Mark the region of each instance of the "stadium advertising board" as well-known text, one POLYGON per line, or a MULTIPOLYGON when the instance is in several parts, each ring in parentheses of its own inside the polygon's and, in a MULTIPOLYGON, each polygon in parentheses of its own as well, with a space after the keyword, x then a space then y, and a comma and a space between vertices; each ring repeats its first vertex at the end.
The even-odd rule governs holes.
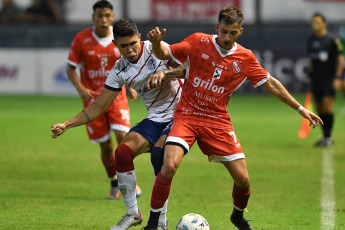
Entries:
POLYGON ((47 94, 77 95, 76 91, 66 75, 66 69, 67 57, 69 50, 67 49, 9 49, 0 49, 0 94, 14 93, 17 94, 36 94, 40 93, 47 94))
POLYGON ((0 49, 0 93, 36 93, 38 89, 38 81, 37 60, 37 56, 34 51, 30 50, 8 49, 0 49))
POLYGON ((152 15, 153 19, 158 20, 209 20, 213 20, 217 17, 219 12, 224 6, 231 5, 236 7, 240 7, 240 0, 215 0, 211 1, 207 0, 173 0, 175 1, 167 0, 152 0, 152 15))

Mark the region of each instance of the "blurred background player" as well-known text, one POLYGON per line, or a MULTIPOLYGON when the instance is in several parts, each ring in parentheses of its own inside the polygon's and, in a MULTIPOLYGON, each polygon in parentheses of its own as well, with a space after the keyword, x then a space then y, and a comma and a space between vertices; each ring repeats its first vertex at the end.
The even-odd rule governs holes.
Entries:
MULTIPOLYGON (((108 1, 102 0, 94 3, 92 17, 94 26, 78 33, 75 37, 71 46, 68 60, 67 71, 67 75, 77 90, 83 101, 84 108, 91 104, 99 95, 102 91, 108 75, 115 63, 121 56, 120 52, 113 43, 112 23, 114 20, 113 6, 108 1), (79 64, 80 68, 80 81, 76 69, 79 64)), ((112 130, 114 130, 118 145, 123 140, 130 128, 130 116, 125 86, 116 99, 100 117, 86 125, 87 132, 91 143, 100 145, 101 153, 101 159, 111 182, 111 190, 108 199, 117 199, 120 195, 116 173, 115 162, 114 146, 112 138, 112 130)), ((136 98, 136 92, 130 89, 132 99, 136 98)), ((137 186, 137 196, 141 196, 141 190, 137 186)))
MULTIPOLYGON (((147 116, 139 123, 132 128, 115 150, 117 177, 118 175, 118 186, 121 192, 127 212, 117 224, 110 229, 115 230, 124 230, 141 223, 143 219, 142 215, 138 207, 135 193, 136 183, 136 176, 134 166, 134 158, 139 155, 146 152, 151 152, 151 160, 154 170, 156 176, 160 170, 163 160, 163 146, 168 133, 176 106, 179 101, 182 89, 180 80, 173 78, 164 82, 161 88, 147 88, 147 81, 150 76, 160 70, 165 70, 171 65, 175 67, 178 65, 176 62, 164 61, 158 59, 152 52, 151 42, 147 41, 141 41, 141 35, 138 31, 137 27, 131 19, 123 18, 113 24, 113 33, 116 44, 122 56, 116 63, 114 67, 109 74, 102 92, 97 99, 76 116, 60 124, 56 124, 52 126, 53 138, 55 138, 70 128, 84 124, 90 120, 96 119, 119 94, 122 90, 124 85, 131 87, 136 90, 143 101, 148 111, 147 116)), ((167 230, 168 224, 166 216, 167 203, 166 201, 159 218, 158 229, 167 230)), ((177 76, 184 76, 184 68, 179 68, 171 70, 177 76)))
POLYGON ((29 23, 62 23, 65 21, 64 12, 64 0, 32 0, 32 2, 30 6, 25 10, 25 21, 29 23))
POLYGON ((0 10, 0 23, 18 23, 22 21, 23 19, 23 10, 13 1, 15 0, 2 0, 2 6, 0 10))
MULTIPOLYGON (((246 207, 251 193, 250 184, 244 153, 241 145, 234 131, 227 108, 231 95, 248 79, 254 87, 262 86, 273 95, 292 108, 298 111, 300 115, 309 120, 310 124, 314 127, 321 121, 319 117, 302 106, 292 97, 281 83, 261 67, 252 51, 245 48, 235 42, 242 33, 243 14, 241 10, 231 6, 225 8, 219 12, 218 22, 216 26, 217 35, 195 33, 178 43, 167 46, 161 42, 166 30, 160 31, 158 27, 148 32, 148 37, 152 44, 154 54, 162 60, 172 58, 179 64, 187 62, 187 80, 179 103, 175 111, 173 123, 165 144, 163 165, 161 171, 157 176, 152 193, 150 217, 144 230, 156 230, 161 209, 169 196, 172 180, 185 154, 187 154, 196 141, 202 152, 207 156, 209 161, 221 163, 225 166, 234 181, 233 190, 233 211, 230 218, 231 222, 240 230, 249 230, 253 229, 243 216, 243 212, 246 207)), ((149 83, 154 86, 163 79, 165 79, 165 75, 160 72, 150 78, 149 83)))
POLYGON ((308 56, 310 59, 310 66, 309 73, 311 90, 315 104, 316 111, 325 124, 322 126, 323 136, 314 146, 327 147, 331 147, 333 144, 333 140, 331 136, 334 120, 334 100, 336 92, 341 85, 341 78, 344 66, 343 47, 340 39, 335 36, 335 35, 328 33, 326 19, 321 13, 315 13, 312 18, 312 24, 313 34, 308 39, 308 56))

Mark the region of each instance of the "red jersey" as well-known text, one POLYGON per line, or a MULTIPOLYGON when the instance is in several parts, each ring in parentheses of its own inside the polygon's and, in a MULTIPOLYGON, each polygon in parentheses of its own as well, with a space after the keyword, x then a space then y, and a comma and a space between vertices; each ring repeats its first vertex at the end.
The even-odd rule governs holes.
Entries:
MULTIPOLYGON (((99 95, 103 89, 106 80, 108 75, 115 63, 121 56, 121 55, 117 47, 112 43, 113 37, 99 38, 93 31, 93 27, 84 30, 78 33, 75 37, 71 46, 68 61, 68 63, 74 66, 80 65, 80 81, 85 87, 94 91, 99 95)), ((120 100, 126 97, 124 89, 118 94, 117 100, 120 100)))
POLYGON ((232 127, 229 114, 228 115, 227 107, 231 94, 236 90, 248 79, 255 87, 259 86, 268 80, 270 76, 268 72, 259 64, 251 50, 246 49, 236 42, 231 50, 223 50, 216 42, 216 35, 211 35, 200 33, 195 33, 184 40, 180 43, 170 45, 169 50, 171 56, 179 63, 188 62, 186 77, 187 80, 181 98, 174 115, 174 119, 198 125, 207 126, 217 128, 232 127))

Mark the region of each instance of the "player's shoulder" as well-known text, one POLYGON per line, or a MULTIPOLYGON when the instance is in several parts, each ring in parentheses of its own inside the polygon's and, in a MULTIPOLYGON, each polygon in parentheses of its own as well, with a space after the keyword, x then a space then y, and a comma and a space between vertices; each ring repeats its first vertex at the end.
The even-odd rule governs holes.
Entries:
POLYGON ((254 54, 251 49, 247 48, 243 46, 238 43, 236 43, 236 52, 241 53, 241 55, 250 56, 254 56, 254 54))
POLYGON ((189 38, 197 40, 201 40, 206 39, 211 40, 213 36, 212 34, 208 34, 200 32, 196 32, 189 36, 189 38))
POLYGON ((76 37, 87 37, 92 36, 93 28, 91 27, 86 29, 85 29, 81 31, 76 34, 76 37))

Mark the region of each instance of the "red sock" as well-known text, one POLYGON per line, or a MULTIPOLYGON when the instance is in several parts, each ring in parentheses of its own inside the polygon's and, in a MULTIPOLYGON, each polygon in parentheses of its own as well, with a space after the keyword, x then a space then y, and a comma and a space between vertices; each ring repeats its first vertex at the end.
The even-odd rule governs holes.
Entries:
POLYGON ((116 171, 121 172, 128 172, 134 170, 134 166, 133 161, 135 156, 133 151, 131 148, 124 144, 119 144, 115 151, 116 165, 116 171))
POLYGON ((251 192, 249 187, 245 188, 240 188, 234 183, 232 196, 233 198, 233 202, 236 207, 243 210, 246 208, 251 192))
POLYGON ((162 175, 160 171, 156 178, 152 193, 151 202, 151 208, 155 209, 159 209, 163 207, 165 203, 168 198, 170 191, 171 184, 172 180, 172 178, 167 178, 162 175))
POLYGON ((107 174, 109 178, 113 178, 116 174, 115 161, 115 155, 113 154, 112 153, 111 158, 105 158, 101 157, 103 164, 106 170, 107 174))

